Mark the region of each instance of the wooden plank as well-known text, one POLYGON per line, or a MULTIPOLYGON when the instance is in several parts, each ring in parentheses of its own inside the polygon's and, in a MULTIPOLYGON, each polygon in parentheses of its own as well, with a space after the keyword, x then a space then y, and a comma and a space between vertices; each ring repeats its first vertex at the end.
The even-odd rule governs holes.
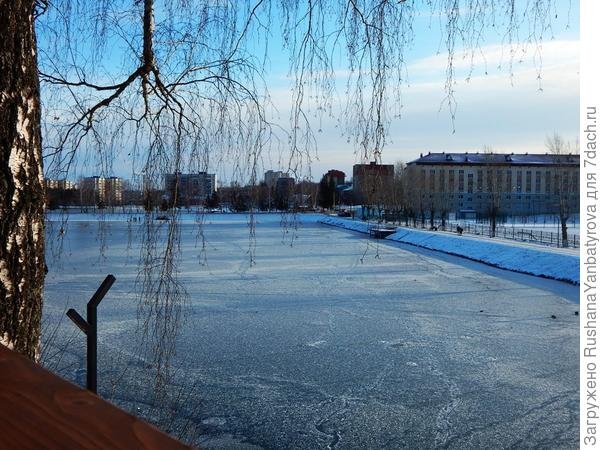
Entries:
POLYGON ((64 380, 0 344, 0 449, 87 449, 100 448, 123 449, 187 449, 191 448, 172 438, 150 425, 103 400, 90 392, 64 380))

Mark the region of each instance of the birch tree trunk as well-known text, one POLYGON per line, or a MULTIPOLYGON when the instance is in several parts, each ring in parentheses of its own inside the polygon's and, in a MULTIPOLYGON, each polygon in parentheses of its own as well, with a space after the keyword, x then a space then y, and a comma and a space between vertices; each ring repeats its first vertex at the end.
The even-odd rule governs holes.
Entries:
POLYGON ((0 235, 0 343, 5 345, 33 359, 38 355, 43 284, 45 275, 43 215, 44 203, 44 193, 41 148, 39 88, 34 21, 34 0, 0 0, 0 235))

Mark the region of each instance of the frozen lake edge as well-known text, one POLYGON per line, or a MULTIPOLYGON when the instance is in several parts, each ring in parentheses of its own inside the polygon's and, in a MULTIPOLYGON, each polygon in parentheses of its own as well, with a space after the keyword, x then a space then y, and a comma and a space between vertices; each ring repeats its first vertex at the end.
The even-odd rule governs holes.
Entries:
MULTIPOLYGON (((183 367, 185 378, 198 384, 199 446, 210 448, 493 448, 535 446, 572 449, 578 440, 578 335, 576 306, 542 286, 553 281, 540 279, 540 287, 529 286, 501 273, 483 272, 455 263, 456 257, 436 259, 419 250, 407 251, 391 241, 377 248, 377 242, 358 235, 316 224, 314 218, 301 218, 293 247, 286 236, 297 231, 292 226, 282 227, 278 217, 259 216, 256 231, 256 266, 247 265, 248 229, 245 216, 206 216, 204 227, 208 265, 198 264, 195 223, 182 225, 182 278, 191 296, 178 341, 178 365, 183 367)), ((62 314, 66 305, 81 310, 87 294, 94 291, 99 275, 115 271, 118 280, 100 309, 100 393, 109 395, 111 373, 120 373, 116 351, 130 352, 136 312, 134 281, 137 273, 134 250, 128 250, 128 227, 133 227, 132 239, 136 239, 137 225, 115 222, 102 225, 106 245, 104 257, 97 255, 101 242, 93 222, 71 222, 65 235, 67 256, 58 265, 50 261, 45 311, 62 314)), ((123 386, 113 401, 143 415, 148 407, 123 386)), ((128 369, 137 386, 143 387, 149 364, 139 358, 128 369)), ((69 351, 81 359, 81 347, 69 351)))
MULTIPOLYGON (((427 231, 398 227, 396 232, 385 239, 432 250, 476 261, 506 270, 567 282, 576 285, 580 283, 579 264, 580 260, 578 255, 565 253, 542 247, 538 249, 505 242, 494 242, 490 240, 483 241, 473 237, 452 235, 445 233, 427 231)), ((325 216, 318 222, 329 225, 368 234, 370 224, 363 222, 325 216)))

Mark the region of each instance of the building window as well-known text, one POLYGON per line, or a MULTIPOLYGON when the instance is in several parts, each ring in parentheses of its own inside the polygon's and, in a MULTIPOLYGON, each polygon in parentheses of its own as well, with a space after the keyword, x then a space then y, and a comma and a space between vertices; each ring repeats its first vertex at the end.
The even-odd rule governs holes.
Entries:
POLYGON ((516 190, 517 192, 521 192, 522 190, 522 171, 517 171, 516 190))
POLYGON ((467 175, 467 180, 468 178, 467 185, 468 193, 473 193, 473 175, 474 174, 470 173, 468 174, 467 175))
POLYGON ((573 171, 572 176, 572 187, 571 191, 574 192, 578 192, 579 190, 579 176, 578 171, 573 171))
POLYGON ((512 192, 512 170, 508 169, 506 173, 506 192, 512 192))
POLYGON ((478 170, 477 173, 477 191, 482 191, 483 187, 483 172, 482 170, 478 170))
POLYGON ((430 174, 429 179, 430 185, 429 187, 431 192, 435 192, 435 170, 431 169, 433 170, 430 170, 430 174))
POLYGON ((536 193, 540 193, 541 191, 541 171, 536 171, 535 176, 535 191, 536 193))
POLYGON ((459 186, 458 188, 459 192, 464 192, 464 170, 459 170, 459 186))
POLYGON ((551 179, 552 181, 551 173, 550 171, 546 171, 545 178, 545 191, 546 193, 550 193, 551 191, 551 179))
POLYGON ((440 169, 439 172, 439 189, 441 192, 445 192, 446 191, 445 180, 445 171, 444 169, 440 169))
POLYGON ((532 172, 530 171, 526 171, 526 180, 525 191, 527 192, 531 192, 532 184, 532 172))
POLYGON ((449 190, 450 192, 454 192, 455 188, 455 177, 454 170, 449 170, 448 175, 449 173, 449 190))

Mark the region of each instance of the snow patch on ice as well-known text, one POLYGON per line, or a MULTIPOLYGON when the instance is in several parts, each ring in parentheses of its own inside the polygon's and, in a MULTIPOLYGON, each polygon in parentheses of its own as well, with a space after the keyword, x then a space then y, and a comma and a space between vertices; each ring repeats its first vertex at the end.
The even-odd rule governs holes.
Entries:
POLYGON ((220 417, 209 417, 203 420, 202 419, 202 424, 212 426, 224 426, 227 422, 226 418, 220 417))
POLYGON ((437 415, 436 419, 435 442, 435 447, 438 448, 445 447, 453 436, 453 430, 455 429, 455 425, 454 421, 455 411, 461 403, 460 396, 460 392, 455 382, 450 381, 449 392, 449 397, 450 401, 441 408, 437 415))

